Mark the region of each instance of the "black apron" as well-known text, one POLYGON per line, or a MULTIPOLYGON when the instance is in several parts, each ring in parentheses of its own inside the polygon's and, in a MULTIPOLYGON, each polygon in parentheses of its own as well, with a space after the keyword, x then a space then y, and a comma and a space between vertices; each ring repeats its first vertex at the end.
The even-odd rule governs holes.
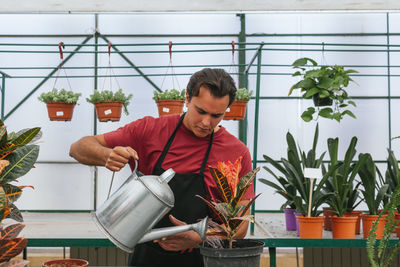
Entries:
MULTIPOLYGON (((154 228, 168 227, 173 225, 168 218, 170 213, 176 218, 189 224, 194 223, 203 218, 209 215, 209 210, 206 204, 199 198, 194 195, 199 195, 206 198, 206 194, 204 178, 204 171, 212 145, 214 132, 212 132, 208 148, 205 154, 199 173, 176 173, 169 184, 174 194, 175 200, 175 204, 171 211, 165 216, 158 223, 154 228)), ((167 266, 176 267, 203 267, 203 260, 198 249, 194 249, 190 252, 183 252, 166 251, 157 244, 151 241, 146 243, 136 245, 133 253, 129 258, 129 266, 146 266, 156 267, 160 266, 169 267, 167 266)), ((182 122, 185 115, 183 113, 175 129, 164 148, 153 170, 153 175, 160 175, 165 171, 161 166, 170 147, 175 137, 176 133, 182 122)))

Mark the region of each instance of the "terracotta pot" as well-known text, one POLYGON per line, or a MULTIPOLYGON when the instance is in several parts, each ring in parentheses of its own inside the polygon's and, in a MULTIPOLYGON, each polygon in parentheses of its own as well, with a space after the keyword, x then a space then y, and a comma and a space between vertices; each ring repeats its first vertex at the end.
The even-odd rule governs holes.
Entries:
POLYGON ((336 215, 330 207, 323 207, 324 225, 324 230, 331 231, 332 229, 332 224, 331 217, 334 215, 336 215))
MULTIPOLYGON (((379 215, 376 215, 362 214, 363 234, 364 238, 368 238, 369 234, 370 231, 373 223, 377 220, 378 216, 379 215)), ((382 215, 382 216, 379 221, 376 232, 376 238, 380 239, 381 237, 382 239, 385 224, 386 220, 386 215, 382 215)))
POLYGON ((157 101, 156 101, 158 109, 158 112, 160 117, 165 115, 176 114, 181 114, 183 109, 184 104, 184 100, 159 100, 157 101))
POLYGON ((70 104, 69 104, 61 102, 48 102, 50 103, 46 103, 49 119, 52 121, 71 121, 75 104, 76 103, 70 104))
POLYGON ((56 260, 53 260, 47 261, 42 264, 43 267, 84 267, 88 266, 89 262, 85 260, 79 259, 60 259, 56 260))
POLYGON ((105 101, 103 102, 99 102, 94 104, 96 108, 96 113, 98 118, 100 122, 115 121, 119 121, 121 116, 122 107, 123 103, 118 101, 105 101))
MULTIPOLYGON (((400 237, 400 221, 395 228, 395 230, 397 237, 400 237)), ((395 219, 397 222, 400 218, 400 213, 396 212, 395 215, 395 219)))
POLYGON ((339 217, 335 215, 331 217, 332 221, 332 237, 336 239, 353 239, 355 238, 356 230, 357 216, 347 216, 339 217))
POLYGON ((299 225, 299 230, 300 238, 322 238, 323 229, 324 217, 322 216, 315 217, 311 217, 297 216, 298 221, 299 225))
POLYGON ((246 108, 248 101, 238 100, 237 100, 232 103, 232 104, 226 111, 223 119, 226 120, 243 120, 245 115, 246 109, 246 108))
POLYGON ((352 212, 347 212, 343 214, 346 216, 356 216, 357 218, 355 234, 357 235, 360 234, 360 229, 361 219, 362 211, 350 211, 352 212))

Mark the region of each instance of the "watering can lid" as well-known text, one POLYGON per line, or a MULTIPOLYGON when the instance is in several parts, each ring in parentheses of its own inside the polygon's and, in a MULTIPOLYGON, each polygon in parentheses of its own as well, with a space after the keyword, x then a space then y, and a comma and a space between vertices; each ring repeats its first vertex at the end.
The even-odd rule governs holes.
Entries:
POLYGON ((165 204, 171 208, 174 206, 174 195, 171 189, 167 184, 170 179, 175 175, 175 173, 172 169, 168 169, 170 170, 165 171, 161 176, 149 175, 142 176, 138 178, 149 191, 161 201, 165 204))

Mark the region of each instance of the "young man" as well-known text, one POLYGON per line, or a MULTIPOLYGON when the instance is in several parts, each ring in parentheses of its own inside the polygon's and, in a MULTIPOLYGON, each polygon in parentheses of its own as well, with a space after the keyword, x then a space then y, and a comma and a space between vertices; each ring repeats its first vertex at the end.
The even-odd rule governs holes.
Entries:
MULTIPOLYGON (((215 183, 207 167, 212 166, 216 168, 218 161, 235 161, 238 157, 242 157, 242 169, 239 175, 241 177, 252 169, 250 154, 247 147, 223 127, 218 125, 223 118, 226 110, 234 101, 236 93, 236 87, 232 78, 223 69, 211 69, 207 68, 193 74, 187 86, 186 100, 187 112, 182 115, 171 115, 158 118, 146 117, 128 124, 114 131, 100 135, 84 137, 71 145, 70 155, 83 164, 104 166, 112 171, 118 171, 128 163, 134 170, 134 159, 138 160, 138 170, 146 175, 159 175, 171 167, 176 173, 174 177, 169 183, 175 197, 175 205, 168 216, 164 217, 155 228, 192 223, 206 216, 212 216, 207 206, 196 195, 200 195, 210 200, 222 200, 215 183)), ((139 266, 203 266, 203 262, 198 250, 198 246, 202 241, 199 235, 192 230, 151 242, 137 245, 133 254, 130 258, 130 265, 139 266)), ((246 204, 254 195, 253 187, 250 187, 243 199, 241 204, 246 204)), ((246 234, 248 225, 244 223, 238 231, 237 238, 243 238, 246 234)))

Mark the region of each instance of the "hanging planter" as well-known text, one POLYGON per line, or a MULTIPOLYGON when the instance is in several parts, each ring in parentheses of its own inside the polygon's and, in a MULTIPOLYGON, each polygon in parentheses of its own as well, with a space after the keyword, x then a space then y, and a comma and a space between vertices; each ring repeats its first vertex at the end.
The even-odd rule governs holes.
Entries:
POLYGON ((171 89, 173 90, 166 90, 162 92, 160 92, 154 91, 154 95, 153 98, 156 102, 158 108, 158 112, 160 117, 166 115, 177 114, 181 114, 183 110, 184 102, 186 94, 186 90, 184 88, 181 92, 175 89, 171 89))
POLYGON ((247 104, 250 99, 253 92, 254 91, 249 91, 245 88, 242 88, 237 90, 236 98, 234 102, 232 104, 226 111, 223 119, 226 120, 244 120, 244 118, 246 111, 247 104))
POLYGON ((43 93, 38 97, 39 101, 46 103, 48 114, 50 121, 71 121, 73 113, 73 110, 78 100, 81 95, 80 93, 73 93, 72 91, 68 91, 64 89, 58 90, 55 87, 52 91, 43 93))
POLYGON ((120 88, 118 91, 114 93, 109 90, 104 90, 100 92, 96 89, 94 92, 89 98, 86 98, 87 102, 94 104, 96 108, 96 114, 100 122, 115 121, 119 121, 121 116, 122 106, 126 115, 130 115, 129 114, 127 107, 133 95, 129 94, 127 97, 120 88))

